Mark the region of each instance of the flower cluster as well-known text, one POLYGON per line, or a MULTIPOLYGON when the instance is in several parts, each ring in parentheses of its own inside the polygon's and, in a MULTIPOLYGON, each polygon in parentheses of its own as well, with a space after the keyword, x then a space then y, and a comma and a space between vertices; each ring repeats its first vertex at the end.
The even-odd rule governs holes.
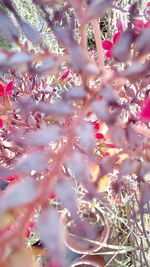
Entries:
POLYGON ((4 96, 2 97, 7 96, 8 96, 12 95, 12 91, 14 83, 13 81, 9 82, 6 86, 5 88, 1 83, 0 86, 0 96, 4 96))
POLYGON ((115 45, 122 34, 123 32, 123 26, 121 21, 119 19, 117 22, 117 27, 118 31, 114 34, 112 41, 108 40, 104 40, 102 43, 103 49, 107 51, 105 54, 106 58, 110 58, 113 57, 113 51, 112 53, 113 49, 114 45, 115 45))

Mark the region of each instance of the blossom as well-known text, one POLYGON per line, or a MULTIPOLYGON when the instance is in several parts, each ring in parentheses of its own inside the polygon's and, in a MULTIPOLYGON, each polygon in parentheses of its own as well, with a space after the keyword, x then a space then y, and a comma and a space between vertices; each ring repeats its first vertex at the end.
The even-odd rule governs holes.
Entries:
POLYGON ((58 196, 54 193, 51 193, 48 198, 51 199, 56 199, 57 197, 58 196))
POLYGON ((71 80, 71 70, 70 69, 66 69, 64 73, 62 74, 58 80, 59 83, 65 83, 71 80))
POLYGON ((0 119, 0 128, 3 128, 3 121, 4 120, 0 119))
POLYGON ((65 79, 69 76, 70 72, 70 69, 68 69, 61 75, 60 80, 64 80, 65 79))
POLYGON ((31 231, 30 229, 35 228, 36 224, 34 221, 30 221, 28 224, 28 226, 26 230, 25 237, 28 238, 30 237, 31 231))
POLYGON ((114 196, 113 195, 111 201, 117 203, 117 204, 121 204, 123 201, 122 202, 122 197, 117 195, 114 196))
POLYGON ((150 20, 147 22, 145 24, 143 20, 136 19, 133 21, 134 29, 135 30, 138 32, 139 32, 143 29, 145 28, 149 28, 150 26, 150 20))
POLYGON ((9 177, 5 177, 2 179, 8 182, 17 182, 19 178, 18 176, 7 176, 9 177))
POLYGON ((0 96, 7 96, 12 95, 13 81, 9 82, 6 86, 5 88, 1 83, 0 86, 0 96))
POLYGON ((101 133, 96 133, 95 135, 96 139, 100 139, 98 140, 103 139, 105 138, 103 134, 101 133))
POLYGON ((142 106, 141 109, 140 117, 143 121, 148 122, 150 121, 150 100, 149 96, 146 100, 145 98, 145 101, 144 101, 142 106))
POLYGON ((118 31, 114 34, 112 42, 109 40, 104 40, 102 43, 103 49, 106 50, 108 51, 105 54, 105 55, 107 58, 111 58, 112 56, 112 52, 114 45, 115 45, 122 34, 123 32, 123 26, 120 20, 118 20, 117 23, 117 27, 118 31))
POLYGON ((94 130, 97 131, 100 129, 100 123, 96 122, 92 125, 94 126, 94 130))
POLYGON ((100 123, 96 122, 93 124, 93 125, 95 132, 95 138, 101 140, 99 139, 104 139, 105 138, 103 134, 99 132, 97 131, 99 131, 101 127, 100 123))

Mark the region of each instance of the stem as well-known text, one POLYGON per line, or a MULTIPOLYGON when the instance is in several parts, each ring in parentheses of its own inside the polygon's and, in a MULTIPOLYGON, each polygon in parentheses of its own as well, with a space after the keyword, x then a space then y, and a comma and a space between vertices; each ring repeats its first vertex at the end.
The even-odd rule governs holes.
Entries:
POLYGON ((87 57, 88 55, 88 48, 87 44, 86 31, 86 24, 81 24, 80 27, 80 31, 81 39, 80 43, 82 51, 84 52, 87 57))
POLYGON ((99 68, 102 70, 106 69, 105 68, 104 58, 104 54, 102 44, 101 33, 98 20, 97 19, 93 19, 91 22, 91 23, 93 27, 93 31, 96 44, 97 51, 99 64, 99 68))
POLYGON ((3 96, 3 101, 5 110, 7 111, 11 111, 12 109, 11 102, 9 98, 9 96, 3 96))

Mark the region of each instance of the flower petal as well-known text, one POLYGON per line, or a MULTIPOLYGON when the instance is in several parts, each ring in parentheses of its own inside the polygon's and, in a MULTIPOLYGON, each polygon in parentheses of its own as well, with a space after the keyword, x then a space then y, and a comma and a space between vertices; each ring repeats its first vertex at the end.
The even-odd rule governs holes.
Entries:
POLYGON ((10 94, 11 90, 12 90, 14 82, 12 81, 8 83, 6 87, 6 90, 7 94, 10 94))
POLYGON ((144 28, 149 28, 150 26, 150 19, 148 22, 144 24, 144 28))
POLYGON ((19 179, 18 176, 10 176, 3 178, 3 179, 9 182, 19 181, 17 180, 19 179))
POLYGON ((113 44, 112 42, 108 40, 104 40, 103 42, 102 40, 102 46, 104 50, 110 50, 112 48, 113 44))
POLYGON ((58 196, 54 193, 51 193, 48 198, 51 199, 56 199, 57 197, 58 196))
POLYGON ((136 19, 133 21, 133 25, 134 25, 136 30, 139 31, 141 31, 144 27, 144 22, 142 20, 136 19))
POLYGON ((96 133, 95 135, 96 139, 100 139, 98 140, 103 139, 105 138, 103 134, 101 133, 96 133))
POLYGON ((97 131, 100 129, 100 123, 94 123, 93 126, 94 126, 94 130, 97 131))
POLYGON ((112 49, 111 49, 105 53, 106 58, 111 58, 113 56, 112 53, 112 49))
POLYGON ((4 120, 0 119, 0 128, 3 128, 3 121, 4 120))
POLYGON ((150 2, 148 2, 147 5, 147 7, 150 7, 150 2))
POLYGON ((34 221, 30 221, 28 224, 28 227, 31 228, 35 228, 36 224, 34 221))
POLYGON ((68 77, 70 73, 70 69, 68 69, 61 75, 62 76, 58 79, 62 81, 64 80, 68 77))
POLYGON ((114 34, 113 39, 113 44, 116 44, 118 40, 122 34, 122 32, 116 32, 118 33, 114 34))
POLYGON ((0 85, 0 96, 3 96, 5 91, 4 87, 1 83, 0 85))
POLYGON ((117 28, 119 32, 123 32, 123 25, 120 19, 118 19, 117 22, 117 28))
POLYGON ((12 91, 8 91, 8 93, 7 91, 5 95, 7 96, 12 95, 12 91))
POLYGON ((26 239, 27 238, 31 237, 30 236, 30 231, 28 227, 25 234, 26 239))
POLYGON ((141 119, 146 122, 149 122, 150 120, 150 98, 148 98, 144 101, 140 115, 141 119))

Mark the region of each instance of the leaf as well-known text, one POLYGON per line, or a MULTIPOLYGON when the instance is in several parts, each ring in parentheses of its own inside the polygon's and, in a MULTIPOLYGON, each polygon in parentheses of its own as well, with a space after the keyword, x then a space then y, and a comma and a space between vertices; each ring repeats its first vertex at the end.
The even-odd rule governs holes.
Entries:
POLYGON ((71 104, 61 101, 59 101, 53 104, 39 104, 39 108, 41 111, 45 111, 48 115, 49 114, 64 116, 71 115, 73 112, 73 106, 71 104))
POLYGON ((75 177, 81 181, 82 182, 89 180, 90 176, 90 171, 89 173, 88 167, 83 156, 82 156, 80 152, 76 151, 73 151, 73 152, 70 156, 69 160, 66 161, 66 164, 70 170, 74 173, 75 177))
POLYGON ((84 71, 85 69, 85 67, 86 63, 81 50, 79 47, 79 46, 76 45, 74 46, 70 49, 70 55, 72 67, 74 71, 75 72, 80 73, 84 71))
POLYGON ((129 142, 129 147, 133 149, 135 149, 144 143, 146 143, 144 142, 148 139, 139 134, 138 135, 136 131, 133 131, 135 130, 131 127, 133 126, 128 125, 127 129, 126 129, 128 144, 129 142))
POLYGON ((76 128, 76 132, 80 139, 79 138, 80 142, 80 146, 85 150, 90 151, 92 152, 94 148, 95 144, 95 139, 94 137, 95 135, 93 127, 90 123, 86 122, 76 128))
POLYGON ((63 230, 61 226, 60 220, 57 211, 53 208, 46 208, 48 209, 43 209, 39 217, 37 224, 37 229, 39 233, 41 239, 48 250, 53 257, 54 260, 57 260, 57 262, 61 262, 63 259, 64 246, 63 241, 63 230))
POLYGON ((101 95, 107 102, 108 103, 116 103, 115 95, 113 86, 109 85, 107 85, 107 87, 106 85, 102 91, 101 95))
POLYGON ((13 65, 17 64, 21 65, 19 64, 26 64, 32 61, 32 57, 28 54, 24 52, 20 52, 13 54, 10 59, 9 61, 9 65, 13 65))
POLYGON ((106 175, 104 176, 103 176, 99 179, 98 184, 98 192, 104 192, 108 190, 108 188, 110 181, 109 177, 106 175))
POLYGON ((139 80, 142 76, 145 76, 145 72, 146 72, 149 66, 147 65, 149 64, 145 64, 138 62, 134 62, 124 70, 121 74, 122 76, 127 78, 131 80, 131 81, 135 81, 139 80))
POLYGON ((68 95, 73 99, 80 99, 85 98, 87 93, 86 92, 82 86, 75 86, 77 87, 73 87, 68 91, 68 95))
POLYGON ((29 40, 35 45, 37 45, 41 43, 42 42, 42 38, 38 31, 28 24, 28 23, 20 21, 20 26, 24 34, 27 38, 29 40))
POLYGON ((121 62, 125 62, 129 57, 130 53, 130 49, 133 42, 133 33, 127 30, 128 31, 124 32, 118 40, 116 44, 113 49, 113 56, 117 61, 121 62))
POLYGON ((142 164, 140 169, 139 176, 143 179, 144 176, 150 173, 150 166, 149 161, 147 161, 145 160, 142 164))
POLYGON ((35 200, 38 195, 38 193, 35 181, 31 178, 28 178, 24 181, 22 181, 14 184, 6 190, 5 194, 1 197, 0 202, 0 211, 1 213, 14 208, 17 207, 23 206, 28 204, 35 200))
POLYGON ((111 138, 113 145, 114 143, 116 147, 119 148, 125 147, 127 144, 127 138, 125 129, 122 128, 116 125, 112 126, 109 129, 110 138, 111 138))
POLYGON ((6 64, 7 64, 8 60, 7 62, 8 58, 7 60, 7 55, 1 52, 0 53, 0 66, 2 66, 6 64))
POLYGON ((56 142, 60 140, 61 138, 61 128, 59 126, 55 125, 56 126, 53 125, 46 127, 36 131, 34 134, 28 134, 26 138, 26 141, 28 145, 33 146, 42 146, 46 145, 51 142, 56 142))
POLYGON ((150 183, 146 182, 143 184, 143 186, 140 199, 140 203, 142 206, 148 203, 149 203, 150 199, 150 183))
POLYGON ((5 15, 1 14, 0 15, 0 32, 3 36, 5 38, 9 41, 11 42, 15 42, 18 41, 19 35, 17 28, 15 27, 13 23, 10 19, 10 18, 5 15))
POLYGON ((108 9, 111 8, 113 1, 114 0, 92 0, 94 1, 90 1, 90 3, 87 8, 86 15, 86 21, 91 20, 93 18, 102 18, 105 14, 108 9))
POLYGON ((137 173, 137 169, 138 170, 140 166, 140 162, 136 159, 130 159, 128 158, 126 159, 121 163, 119 167, 119 171, 120 175, 124 176, 125 175, 130 175, 134 173, 137 173))
POLYGON ((73 151, 73 152, 70 156, 70 158, 65 161, 65 164, 76 178, 82 185, 85 190, 89 193, 89 197, 91 198, 95 197, 97 193, 94 184, 91 183, 91 176, 87 160, 86 159, 81 153, 77 151, 73 151))
POLYGON ((56 67, 57 67, 58 63, 58 62, 55 58, 51 57, 47 57, 41 64, 42 65, 40 65, 36 68, 36 72, 40 73, 44 73, 48 72, 52 70, 56 67))
POLYGON ((85 65, 83 71, 85 75, 90 75, 88 76, 97 75, 99 73, 99 69, 98 68, 96 65, 97 64, 92 63, 88 63, 86 64, 85 65))
POLYGON ((149 53, 150 51, 149 40, 150 32, 150 28, 145 28, 147 29, 143 29, 140 33, 137 39, 135 45, 136 45, 136 49, 140 52, 139 53, 143 55, 149 53))
MULTIPOLYGON (((46 155, 42 151, 40 152, 36 152, 29 154, 25 157, 19 160, 16 165, 14 169, 17 173, 20 172, 25 173, 29 173, 34 170, 37 171, 43 171, 48 168, 48 164, 46 155)), ((43 138, 41 137, 40 137, 41 139, 43 138)), ((30 141, 31 143, 31 140, 30 141)))
POLYGON ((61 180, 59 181, 58 181, 55 187, 55 191, 58 199, 61 201, 64 206, 65 207, 70 210, 72 215, 77 214, 77 210, 76 199, 74 187, 72 183, 70 181, 66 180, 61 180))
POLYGON ((60 27, 56 26, 58 27, 55 26, 54 28, 54 32, 58 40, 64 44, 66 46, 71 48, 72 47, 76 44, 75 40, 74 40, 70 31, 67 27, 64 28, 60 27))
POLYGON ((99 177, 102 177, 107 174, 113 171, 113 167, 114 168, 116 163, 118 159, 118 157, 119 156, 116 155, 112 156, 104 157, 100 163, 100 172, 99 177))
POLYGON ((24 98, 19 100, 17 104, 19 109, 25 114, 28 114, 30 111, 35 112, 37 111, 46 113, 46 115, 59 115, 59 117, 67 116, 73 114, 73 106, 69 103, 68 103, 61 101, 56 101, 58 102, 51 104, 53 103, 45 103, 37 102, 39 103, 32 102, 30 98, 25 98, 24 96, 24 98))
POLYGON ((113 113, 111 114, 108 109, 108 105, 106 100, 104 99, 99 101, 94 101, 92 104, 93 111, 94 111, 98 118, 99 118, 103 121, 111 123, 114 123, 116 119, 116 114, 113 113))
POLYGON ((31 127, 35 129, 36 129, 36 120, 32 114, 30 113, 27 118, 27 122, 30 128, 31 127))

